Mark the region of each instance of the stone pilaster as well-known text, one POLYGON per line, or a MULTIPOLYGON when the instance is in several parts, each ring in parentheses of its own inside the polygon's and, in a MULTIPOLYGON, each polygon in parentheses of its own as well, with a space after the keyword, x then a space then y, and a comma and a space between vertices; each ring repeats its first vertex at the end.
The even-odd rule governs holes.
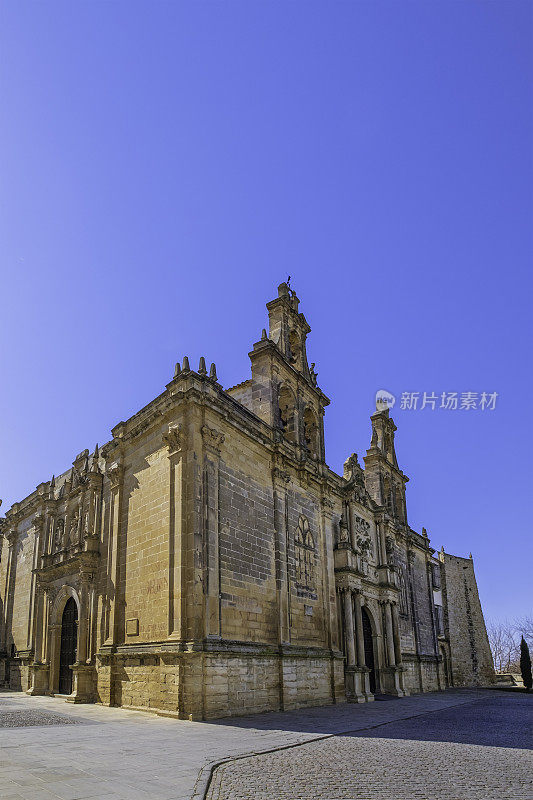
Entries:
POLYGON ((44 662, 44 620, 46 609, 46 597, 44 588, 38 582, 35 588, 34 634, 34 660, 30 667, 30 673, 29 688, 26 694, 33 695, 43 695, 47 693, 49 688, 49 665, 44 662))
POLYGON ((88 655, 87 647, 88 641, 88 629, 89 621, 88 617, 89 583, 89 577, 82 572, 80 582, 80 606, 78 624, 78 635, 77 658, 77 662, 82 665, 86 664, 88 655))
POLYGON ((183 526, 183 430, 181 424, 169 424, 163 435, 163 441, 168 450, 170 498, 169 509, 169 567, 168 584, 169 588, 168 605, 168 634, 170 639, 180 639, 184 637, 183 626, 184 615, 182 607, 184 596, 182 551, 181 546, 183 526))
POLYGON ((333 551, 334 540, 333 523, 333 501, 327 497, 323 497, 321 503, 322 508, 321 519, 323 577, 324 619, 328 646, 335 651, 339 651, 337 609, 333 551))
POLYGON ((344 592, 343 600, 344 604, 344 623, 346 647, 346 652, 347 666, 356 666, 356 657, 354 633, 352 602, 352 594, 351 590, 347 589, 344 592))
POLYGON ((18 536, 16 528, 11 528, 4 534, 8 544, 7 564, 4 597, 4 612, 0 620, 1 627, 0 636, 0 651, 5 651, 9 657, 11 645, 10 635, 12 615, 13 613, 14 591, 16 572, 16 547, 18 536))
POLYGON ((116 644, 117 636, 118 608, 120 589, 120 565, 119 550, 120 544, 123 479, 124 468, 120 462, 114 460, 107 469, 107 474, 110 484, 110 517, 108 563, 108 590, 107 595, 109 604, 106 645, 116 644))
POLYGON ((395 601, 391 603, 392 620, 395 654, 396 663, 399 687, 404 696, 409 695, 409 691, 405 688, 404 673, 404 668, 402 664, 401 647, 398 612, 398 605, 395 601))
POLYGON ((273 472, 274 526, 275 530, 275 549, 276 583, 278 615, 278 642, 280 646, 290 643, 290 589, 288 577, 288 534, 286 522, 287 498, 287 487, 290 482, 290 474, 279 467, 274 467, 273 472))
POLYGON ((390 602, 384 602, 385 631, 386 635, 386 644, 387 660, 388 666, 395 667, 396 663, 394 643, 392 623, 392 618, 390 602))
POLYGON ((364 641, 362 618, 362 597, 360 591, 355 591, 355 624, 356 632, 357 654, 357 662, 358 666, 362 667, 366 666, 365 656, 364 641))
POLYGON ((204 449, 203 493, 204 497, 204 516, 205 572, 206 577, 205 584, 205 624, 207 637, 221 637, 220 553, 219 530, 219 465, 221 448, 225 438, 223 434, 205 424, 201 429, 204 449))

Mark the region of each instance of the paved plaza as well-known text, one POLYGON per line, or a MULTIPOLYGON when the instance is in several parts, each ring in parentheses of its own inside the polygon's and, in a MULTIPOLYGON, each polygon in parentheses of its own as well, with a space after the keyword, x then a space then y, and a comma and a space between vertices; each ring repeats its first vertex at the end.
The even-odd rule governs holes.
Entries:
POLYGON ((0 800, 72 800, 90 798, 105 800, 264 800, 512 800, 533 800, 531 714, 533 696, 481 690, 454 690, 362 705, 342 705, 206 722, 188 722, 120 709, 68 704, 59 698, 31 697, 13 691, 0 693, 0 800))

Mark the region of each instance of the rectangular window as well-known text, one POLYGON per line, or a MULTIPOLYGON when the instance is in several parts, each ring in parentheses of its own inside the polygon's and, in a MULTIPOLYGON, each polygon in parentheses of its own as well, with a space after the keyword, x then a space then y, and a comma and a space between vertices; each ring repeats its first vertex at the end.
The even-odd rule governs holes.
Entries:
POLYGON ((440 564, 432 564, 432 583, 434 589, 441 589, 441 583, 440 564))

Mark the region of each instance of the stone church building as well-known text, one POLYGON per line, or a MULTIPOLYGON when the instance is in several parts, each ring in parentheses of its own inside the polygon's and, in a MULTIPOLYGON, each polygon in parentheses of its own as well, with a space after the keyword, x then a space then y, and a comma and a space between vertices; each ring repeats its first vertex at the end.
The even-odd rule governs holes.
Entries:
POLYGON ((328 401, 307 361, 306 344, 310 329, 293 290, 284 282, 268 306, 269 325, 250 352, 251 378, 225 390, 202 358, 196 372, 185 358, 162 393, 128 420, 117 424, 107 445, 78 454, 68 472, 43 483, 1 518, 0 603, 0 684, 38 694, 63 695, 70 700, 145 709, 182 718, 198 719, 335 702, 373 700, 376 693, 397 695, 491 682, 493 668, 471 559, 434 552, 424 528, 420 534, 408 525, 405 488, 408 480, 395 455, 395 425, 386 408, 371 415, 370 445, 361 465, 355 452, 347 458, 340 476, 326 465, 323 420, 328 401))

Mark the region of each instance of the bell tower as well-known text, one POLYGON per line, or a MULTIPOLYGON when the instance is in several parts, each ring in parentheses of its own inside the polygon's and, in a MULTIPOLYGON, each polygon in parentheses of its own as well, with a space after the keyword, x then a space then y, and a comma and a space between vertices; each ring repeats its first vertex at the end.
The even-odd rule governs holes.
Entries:
POLYGON ((278 288, 278 298, 266 304, 269 315, 269 339, 275 343, 278 349, 287 361, 301 374, 309 381, 311 376, 307 361, 306 348, 306 339, 311 330, 303 314, 298 311, 300 301, 296 294, 287 283, 282 283, 278 288))
POLYGON ((269 333, 264 328, 260 341, 256 342, 250 354, 252 370, 250 409, 268 424, 277 430, 281 442, 291 449, 296 459, 302 461, 309 459, 318 462, 324 462, 325 455, 324 448, 323 415, 329 400, 318 387, 314 363, 309 367, 307 356, 307 337, 311 330, 303 314, 299 310, 299 298, 285 281, 278 286, 278 297, 267 304, 269 319, 269 333))
POLYGON ((405 493, 405 485, 409 479, 399 468, 396 456, 394 439, 397 428, 389 414, 389 409, 385 408, 376 412, 371 416, 372 432, 370 447, 365 458, 365 484, 367 490, 376 503, 385 507, 388 514, 401 524, 407 524, 405 493))

